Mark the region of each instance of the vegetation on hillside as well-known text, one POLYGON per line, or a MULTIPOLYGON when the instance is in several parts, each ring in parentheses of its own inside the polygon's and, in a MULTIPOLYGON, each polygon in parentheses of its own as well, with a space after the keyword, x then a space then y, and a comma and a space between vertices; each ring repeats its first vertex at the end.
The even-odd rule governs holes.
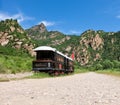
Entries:
POLYGON ((14 74, 18 72, 24 72, 31 71, 32 67, 32 61, 33 59, 28 56, 24 57, 25 56, 19 56, 5 55, 0 54, 0 73, 14 73, 14 74))
POLYGON ((32 58, 29 52, 30 49, 31 51, 32 45, 30 38, 27 35, 27 34, 22 27, 18 24, 17 20, 9 19, 4 20, 6 21, 1 21, 0 24, 0 73, 14 73, 18 72, 31 71, 32 58), (31 44, 31 49, 30 47, 31 44))
POLYGON ((33 59, 30 52, 34 47, 43 46, 50 46, 55 48, 61 52, 68 55, 69 57, 74 51, 75 57, 75 69, 77 70, 81 69, 94 70, 94 71, 99 70, 106 70, 110 69, 114 70, 120 70, 120 32, 115 32, 117 33, 111 32, 105 32, 102 30, 95 31, 93 30, 88 30, 84 32, 79 36, 73 35, 66 35, 60 32, 56 31, 47 31, 47 30, 43 23, 42 25, 37 25, 29 29, 25 30, 18 24, 17 20, 9 19, 0 22, 0 72, 7 73, 14 73, 24 71, 31 70, 32 65, 31 64, 33 59))

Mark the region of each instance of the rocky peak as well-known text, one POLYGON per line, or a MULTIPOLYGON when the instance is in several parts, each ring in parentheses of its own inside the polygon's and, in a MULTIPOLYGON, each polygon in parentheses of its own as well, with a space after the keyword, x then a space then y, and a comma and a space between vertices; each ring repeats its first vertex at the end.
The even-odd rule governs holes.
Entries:
POLYGON ((33 31, 39 31, 41 33, 46 32, 44 31, 48 31, 47 30, 44 24, 42 23, 40 24, 35 26, 31 28, 33 31))

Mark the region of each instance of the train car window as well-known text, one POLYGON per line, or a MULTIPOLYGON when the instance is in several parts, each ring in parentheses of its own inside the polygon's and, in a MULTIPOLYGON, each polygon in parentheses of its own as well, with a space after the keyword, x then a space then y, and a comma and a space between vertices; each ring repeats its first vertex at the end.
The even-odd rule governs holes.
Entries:
POLYGON ((35 59, 42 60, 53 60, 54 58, 54 53, 51 51, 38 51, 37 54, 37 58, 35 59))
POLYGON ((64 62, 64 57, 60 55, 57 55, 57 61, 62 62, 64 62))

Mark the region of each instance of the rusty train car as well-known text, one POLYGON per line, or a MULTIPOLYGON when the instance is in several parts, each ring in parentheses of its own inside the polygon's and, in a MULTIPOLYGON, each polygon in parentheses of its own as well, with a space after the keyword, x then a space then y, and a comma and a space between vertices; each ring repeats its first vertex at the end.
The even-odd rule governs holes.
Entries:
POLYGON ((58 51, 54 48, 47 46, 41 46, 34 49, 34 50, 36 53, 36 61, 35 59, 32 63, 32 67, 33 71, 38 72, 38 71, 41 72, 45 72, 50 74, 51 75, 57 75, 66 73, 70 73, 74 72, 74 69, 73 60, 69 57, 58 51))

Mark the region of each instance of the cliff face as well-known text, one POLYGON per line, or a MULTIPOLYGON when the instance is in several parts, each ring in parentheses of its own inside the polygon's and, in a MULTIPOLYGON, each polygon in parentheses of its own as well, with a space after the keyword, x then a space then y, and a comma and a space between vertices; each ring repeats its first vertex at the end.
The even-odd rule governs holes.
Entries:
POLYGON ((100 35, 100 33, 90 30, 88 31, 87 31, 81 35, 81 38, 79 42, 79 46, 77 46, 77 51, 76 49, 77 56, 77 58, 76 56, 78 62, 81 62, 81 65, 85 65, 90 63, 90 64, 95 61, 103 59, 101 57, 102 49, 103 51, 104 40, 100 35))
POLYGON ((80 36, 79 45, 75 47, 76 51, 75 49, 76 59, 79 63, 80 62, 81 65, 90 65, 94 63, 95 62, 102 61, 106 59, 112 60, 116 60, 120 61, 120 34, 118 31, 117 33, 109 32, 108 33, 103 31, 97 31, 89 30, 85 32, 80 36))
POLYGON ((4 21, 1 21, 0 24, 0 46, 6 47, 10 47, 18 50, 22 50, 28 52, 29 52, 29 54, 33 56, 34 54, 33 49, 34 47, 32 43, 31 42, 30 36, 29 38, 28 36, 22 27, 18 24, 17 20, 11 20, 13 19, 9 20, 8 19, 4 21))

